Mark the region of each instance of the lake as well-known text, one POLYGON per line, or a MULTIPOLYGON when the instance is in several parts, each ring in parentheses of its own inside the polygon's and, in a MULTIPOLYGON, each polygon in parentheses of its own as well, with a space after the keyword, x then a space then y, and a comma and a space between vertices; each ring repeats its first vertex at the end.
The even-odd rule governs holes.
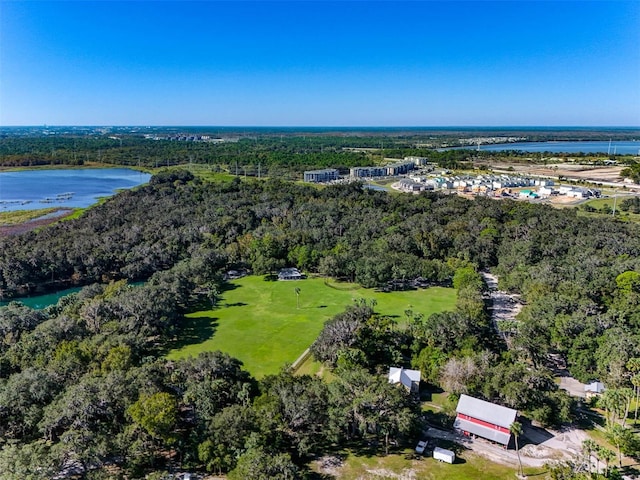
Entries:
POLYGON ((107 168, 103 169, 69 169, 29 170, 6 172, 0 172, 0 211, 31 210, 53 207, 84 208, 96 203, 99 198, 113 195, 118 190, 131 188, 148 182, 152 175, 126 168, 107 168))
MULTIPOLYGON (((596 153, 613 154, 640 155, 640 141, 599 141, 550 141, 548 142, 527 142, 502 144, 480 145, 480 150, 489 151, 497 151, 518 150, 528 152, 576 153, 596 153)), ((464 148, 477 149, 477 147, 470 146, 464 148)))

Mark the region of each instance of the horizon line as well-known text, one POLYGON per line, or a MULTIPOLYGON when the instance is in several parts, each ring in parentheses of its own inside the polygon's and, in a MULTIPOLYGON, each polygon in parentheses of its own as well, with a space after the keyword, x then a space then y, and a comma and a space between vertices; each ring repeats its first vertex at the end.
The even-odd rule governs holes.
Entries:
POLYGON ((248 129, 252 128, 259 129, 271 128, 278 129, 303 129, 308 128, 317 129, 321 128, 332 129, 355 129, 359 128, 368 129, 427 129, 484 128, 507 129, 520 128, 524 129, 543 128, 555 128, 604 129, 608 128, 619 129, 640 129, 640 125, 226 125, 204 124, 28 124, 23 125, 0 125, 0 129, 5 128, 59 128, 63 127, 80 128, 199 128, 229 128, 248 129))

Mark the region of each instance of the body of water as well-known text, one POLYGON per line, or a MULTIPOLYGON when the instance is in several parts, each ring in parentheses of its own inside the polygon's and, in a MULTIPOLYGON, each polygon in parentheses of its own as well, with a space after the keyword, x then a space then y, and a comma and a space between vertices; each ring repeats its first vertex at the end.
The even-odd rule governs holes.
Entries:
POLYGON ((111 196, 118 190, 131 188, 150 181, 151 175, 131 169, 121 168, 108 168, 104 169, 70 169, 28 170, 9 172, 0 172, 0 211, 30 210, 54 207, 83 208, 92 205, 101 197, 111 196))
POLYGON ((82 287, 75 287, 42 295, 38 295, 26 297, 21 297, 5 301, 0 301, 0 307, 8 305, 12 301, 17 301, 33 309, 42 309, 50 305, 58 304, 57 303, 61 297, 80 291, 82 287))
MULTIPOLYGON (((12 299, 0 301, 0 307, 8 305, 10 302, 15 301, 19 302, 34 309, 43 309, 50 305, 54 305, 58 303, 59 299, 63 297, 80 291, 83 287, 73 287, 65 289, 51 292, 46 294, 12 298, 12 299)), ((146 284, 143 280, 129 283, 130 286, 135 287, 146 284)))
POLYGON ((364 188, 377 191, 388 191, 388 189, 382 186, 367 183, 363 185, 363 189, 364 188))
MULTIPOLYGON (((501 151, 516 150, 528 152, 575 153, 594 153, 613 154, 640 155, 640 141, 616 141, 612 142, 606 141, 550 141, 548 142, 528 142, 486 145, 480 145, 480 150, 487 151, 501 151)), ((465 148, 477 150, 477 147, 470 146, 465 148)))

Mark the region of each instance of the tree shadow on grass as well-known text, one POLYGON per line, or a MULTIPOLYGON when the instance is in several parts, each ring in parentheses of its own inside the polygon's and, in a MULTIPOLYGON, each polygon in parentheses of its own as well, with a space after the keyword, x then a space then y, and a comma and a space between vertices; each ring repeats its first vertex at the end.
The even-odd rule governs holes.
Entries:
POLYGON ((167 351, 175 349, 179 349, 186 346, 202 343, 207 340, 213 337, 218 326, 218 318, 213 316, 203 316, 195 318, 184 317, 178 327, 178 331, 175 339, 167 345, 167 351))
POLYGON ((622 468, 622 473, 630 478, 640 478, 640 464, 636 464, 638 465, 632 465, 626 466, 622 468))
POLYGON ((223 282, 220 286, 220 292, 222 293, 228 291, 234 290, 241 287, 242 286, 234 283, 228 282, 223 282))
MULTIPOLYGON (((344 443, 338 451, 333 453, 344 456, 345 458, 349 455, 368 458, 385 456, 385 448, 383 442, 373 436, 368 436, 364 438, 356 438, 344 443)), ((397 453, 398 448, 394 446, 395 447, 390 447, 390 453, 397 453)))

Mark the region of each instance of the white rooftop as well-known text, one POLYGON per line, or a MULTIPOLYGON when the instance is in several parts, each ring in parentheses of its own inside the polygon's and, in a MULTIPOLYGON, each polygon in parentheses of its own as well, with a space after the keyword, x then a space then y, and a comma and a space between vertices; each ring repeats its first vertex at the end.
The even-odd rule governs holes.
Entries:
POLYGON ((419 370, 415 370, 405 369, 401 367, 390 367, 389 372, 388 379, 389 377, 389 383, 401 383, 408 388, 412 389, 412 384, 415 382, 419 383, 421 380, 421 373, 419 370))

